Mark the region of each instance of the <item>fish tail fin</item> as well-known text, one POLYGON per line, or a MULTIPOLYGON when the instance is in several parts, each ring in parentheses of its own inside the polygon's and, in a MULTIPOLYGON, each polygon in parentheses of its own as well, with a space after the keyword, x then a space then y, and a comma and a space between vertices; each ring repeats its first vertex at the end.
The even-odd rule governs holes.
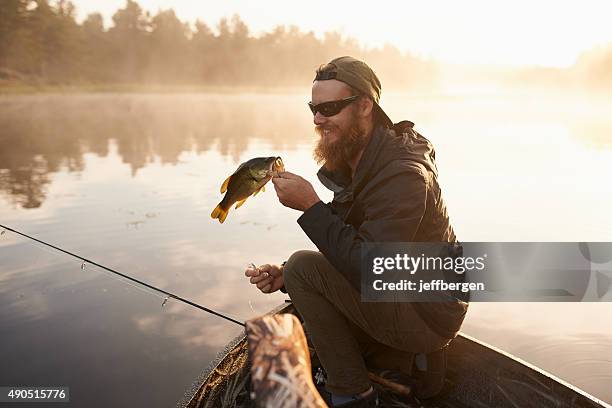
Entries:
POLYGON ((216 219, 218 219, 220 223, 224 222, 227 216, 229 209, 230 208, 226 209, 219 203, 212 212, 211 214, 211 218, 216 219))

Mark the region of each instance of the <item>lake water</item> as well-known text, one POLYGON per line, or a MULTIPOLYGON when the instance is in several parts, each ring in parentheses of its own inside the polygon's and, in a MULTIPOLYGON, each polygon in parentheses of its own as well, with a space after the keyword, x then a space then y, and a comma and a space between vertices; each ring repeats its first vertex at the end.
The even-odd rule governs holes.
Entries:
MULTIPOLYGON (((210 212, 220 200, 219 185, 241 162, 256 156, 281 155, 288 170, 309 179, 326 202, 332 197, 316 179, 317 164, 312 160, 312 118, 306 106, 310 92, 287 94, 97 94, 0 96, 0 222, 243 321, 263 313, 284 300, 282 294, 262 295, 242 275, 247 263, 281 263, 295 250, 314 247, 296 223, 299 213, 279 205, 272 185, 229 215, 224 225, 210 218, 210 212)), ((612 241, 612 103, 582 95, 505 93, 472 95, 386 94, 382 104, 393 119, 409 119, 436 146, 440 180, 455 230, 461 241, 612 241)), ((241 330, 238 326, 170 299, 162 308, 164 297, 133 286, 94 266, 79 261, 8 232, 0 236, 0 385, 68 385, 73 403, 79 406, 174 405, 224 344, 241 330)), ((523 358, 606 401, 612 403, 612 303, 473 303, 463 331, 523 358)))

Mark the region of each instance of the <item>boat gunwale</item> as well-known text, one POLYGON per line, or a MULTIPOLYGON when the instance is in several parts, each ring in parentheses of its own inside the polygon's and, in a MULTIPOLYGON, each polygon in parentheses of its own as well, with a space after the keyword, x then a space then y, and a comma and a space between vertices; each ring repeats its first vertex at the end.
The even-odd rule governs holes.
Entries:
POLYGON ((541 368, 534 365, 518 357, 511 353, 478 339, 463 332, 459 332, 457 337, 461 337, 463 339, 485 348, 497 354, 507 358, 541 375, 542 375, 559 384, 606 408, 612 408, 612 406, 578 387, 541 368))

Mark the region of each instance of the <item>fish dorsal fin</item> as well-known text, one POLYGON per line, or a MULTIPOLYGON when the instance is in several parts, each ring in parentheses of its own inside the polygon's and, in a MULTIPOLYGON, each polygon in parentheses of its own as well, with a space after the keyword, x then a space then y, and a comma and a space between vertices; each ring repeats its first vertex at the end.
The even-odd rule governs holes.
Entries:
POLYGON ((244 203, 248 198, 248 197, 242 200, 238 201, 235 207, 235 209, 237 209, 244 204, 244 203))
POLYGON ((238 173, 241 169, 248 166, 248 162, 249 163, 253 160, 249 160, 249 161, 241 163, 238 167, 234 173, 234 174, 238 173))
POLYGON ((233 175, 231 175, 226 178, 221 187, 220 190, 221 193, 225 193, 227 190, 229 182, 232 176, 233 175))

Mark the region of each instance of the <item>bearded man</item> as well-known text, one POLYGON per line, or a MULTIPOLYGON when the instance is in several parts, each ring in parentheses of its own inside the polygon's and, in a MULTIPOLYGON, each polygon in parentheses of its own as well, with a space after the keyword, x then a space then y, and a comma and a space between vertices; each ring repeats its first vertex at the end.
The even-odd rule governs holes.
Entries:
POLYGON ((373 70, 365 62, 346 56, 335 59, 319 68, 312 86, 312 99, 309 106, 314 116, 315 129, 320 138, 313 155, 322 166, 317 175, 320 181, 335 194, 331 203, 323 203, 310 183, 296 174, 285 171, 272 179, 280 204, 304 212, 298 219, 299 225, 320 251, 297 251, 282 265, 263 265, 256 269, 248 269, 245 273, 262 292, 286 291, 306 324, 308 333, 327 376, 326 388, 331 394, 330 405, 347 407, 376 406, 378 399, 368 377, 367 366, 398 370, 410 375, 421 357, 422 382, 418 391, 422 397, 432 396, 441 390, 445 366, 444 349, 457 334, 467 311, 467 303, 461 301, 420 303, 398 302, 362 302, 360 294, 361 244, 365 242, 456 242, 437 180, 434 150, 430 142, 414 130, 411 122, 405 121, 394 125, 379 105, 381 84, 373 70))

